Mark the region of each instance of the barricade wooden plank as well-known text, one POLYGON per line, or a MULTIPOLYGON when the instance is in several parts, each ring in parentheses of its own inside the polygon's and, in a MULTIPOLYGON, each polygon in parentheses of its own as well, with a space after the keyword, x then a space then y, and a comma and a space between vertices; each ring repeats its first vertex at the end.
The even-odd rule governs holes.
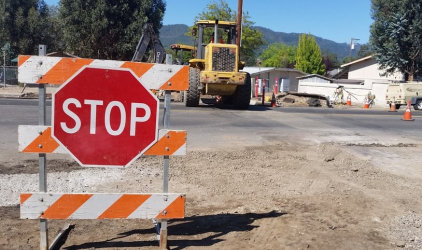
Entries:
POLYGON ((91 194, 87 193, 79 194, 45 193, 21 193, 20 212, 20 218, 23 219, 169 219, 184 218, 185 210, 185 194, 166 193, 148 194, 91 194))
POLYGON ((67 153, 67 151, 63 148, 52 138, 51 133, 51 127, 47 126, 22 125, 21 125, 18 128, 18 146, 19 152, 26 153, 67 153))
MULTIPOLYGON (((59 153, 64 154, 68 152, 54 140, 51 135, 51 127, 47 126, 21 125, 18 128, 18 146, 19 152, 26 153, 59 153)), ((187 135, 186 131, 180 130, 175 130, 159 129, 159 140, 150 148, 143 155, 162 155, 177 156, 186 155, 187 139, 187 135)))
POLYGON ((186 131, 178 130, 174 130, 161 129, 159 132, 159 138, 157 142, 143 154, 145 155, 169 155, 173 156, 182 155, 186 155, 186 147, 187 135, 186 131))
POLYGON ((158 90, 177 90, 182 91, 188 89, 189 66, 179 65, 154 64, 150 63, 117 61, 111 60, 104 60, 80 58, 67 58, 57 57, 35 56, 20 55, 18 63, 18 81, 25 83, 52 84, 62 84, 66 81, 81 68, 86 65, 98 67, 117 68, 129 68, 138 76, 146 88, 158 90))

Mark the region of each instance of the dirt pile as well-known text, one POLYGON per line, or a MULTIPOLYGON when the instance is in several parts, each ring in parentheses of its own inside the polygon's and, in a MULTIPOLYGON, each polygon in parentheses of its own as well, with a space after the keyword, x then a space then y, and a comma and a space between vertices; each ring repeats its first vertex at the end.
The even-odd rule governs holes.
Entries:
MULTIPOLYGON (((169 225, 169 243, 172 249, 334 249, 394 249, 398 247, 406 249, 421 249, 421 204, 422 184, 411 177, 399 176, 381 170, 367 161, 350 154, 337 145, 323 144, 315 146, 285 144, 251 148, 240 151, 191 152, 185 157, 172 157, 170 164, 170 192, 187 193, 186 219, 171 221, 169 225)), ((62 192, 74 191, 83 192, 160 192, 162 188, 162 157, 146 157, 138 160, 133 166, 123 170, 82 169, 75 167, 69 172, 55 172, 48 174, 49 189, 61 187, 62 192)), ((151 221, 139 220, 108 220, 86 221, 70 221, 74 226, 61 249, 121 249, 137 247, 144 249, 156 249, 157 242, 151 221)), ((0 208, 2 225, 0 241, 0 249, 38 249, 39 226, 37 221, 19 220, 18 206, 0 208)), ((36 174, 15 171, 11 174, 3 172, 0 176, 1 201, 7 196, 15 196, 24 188, 35 192, 38 188, 36 174), (4 193, 12 185, 17 189, 14 194, 4 193)), ((54 237, 64 223, 63 221, 49 221, 50 238, 54 237)), ((60 162, 56 164, 72 165, 72 161, 60 162)))
POLYGON ((294 107, 322 107, 326 108, 327 106, 326 100, 322 98, 309 96, 303 96, 285 93, 285 94, 278 95, 276 99, 277 105, 277 106, 294 107))

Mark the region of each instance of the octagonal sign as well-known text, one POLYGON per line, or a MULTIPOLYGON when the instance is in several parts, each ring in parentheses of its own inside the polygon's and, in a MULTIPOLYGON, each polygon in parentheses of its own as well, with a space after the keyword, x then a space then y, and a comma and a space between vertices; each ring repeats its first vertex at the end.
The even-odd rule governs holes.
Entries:
POLYGON ((128 165, 135 160, 157 141, 159 101, 149 90, 144 87, 137 77, 130 69, 98 68, 86 66, 80 70, 61 86, 53 96, 52 115, 52 136, 83 166, 112 166, 123 167, 128 165))

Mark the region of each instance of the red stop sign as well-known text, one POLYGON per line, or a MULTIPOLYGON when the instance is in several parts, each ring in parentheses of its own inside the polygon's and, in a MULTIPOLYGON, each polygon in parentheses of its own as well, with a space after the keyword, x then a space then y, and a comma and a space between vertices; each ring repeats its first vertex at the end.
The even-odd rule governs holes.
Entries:
POLYGON ((141 83, 131 70, 125 69, 111 69, 84 67, 63 84, 53 96, 52 119, 52 135, 82 166, 127 166, 135 160, 157 141, 158 120, 159 100, 147 89, 141 83))

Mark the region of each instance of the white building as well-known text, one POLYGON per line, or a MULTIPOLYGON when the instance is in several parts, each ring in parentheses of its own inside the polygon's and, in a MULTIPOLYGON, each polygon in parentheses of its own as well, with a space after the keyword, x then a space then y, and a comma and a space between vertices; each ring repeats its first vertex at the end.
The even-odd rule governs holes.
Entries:
POLYGON ((348 73, 347 80, 337 80, 315 75, 304 77, 299 77, 299 83, 298 92, 318 94, 333 97, 335 90, 339 85, 344 86, 345 90, 349 92, 353 95, 352 102, 358 102, 363 103, 364 98, 369 92, 376 96, 375 101, 375 105, 380 106, 387 106, 385 97, 388 84, 393 81, 404 81, 404 74, 398 73, 387 76, 381 76, 385 72, 379 69, 379 65, 373 57, 374 56, 368 56, 340 66, 344 69, 340 72, 344 75, 345 72, 348 73))

